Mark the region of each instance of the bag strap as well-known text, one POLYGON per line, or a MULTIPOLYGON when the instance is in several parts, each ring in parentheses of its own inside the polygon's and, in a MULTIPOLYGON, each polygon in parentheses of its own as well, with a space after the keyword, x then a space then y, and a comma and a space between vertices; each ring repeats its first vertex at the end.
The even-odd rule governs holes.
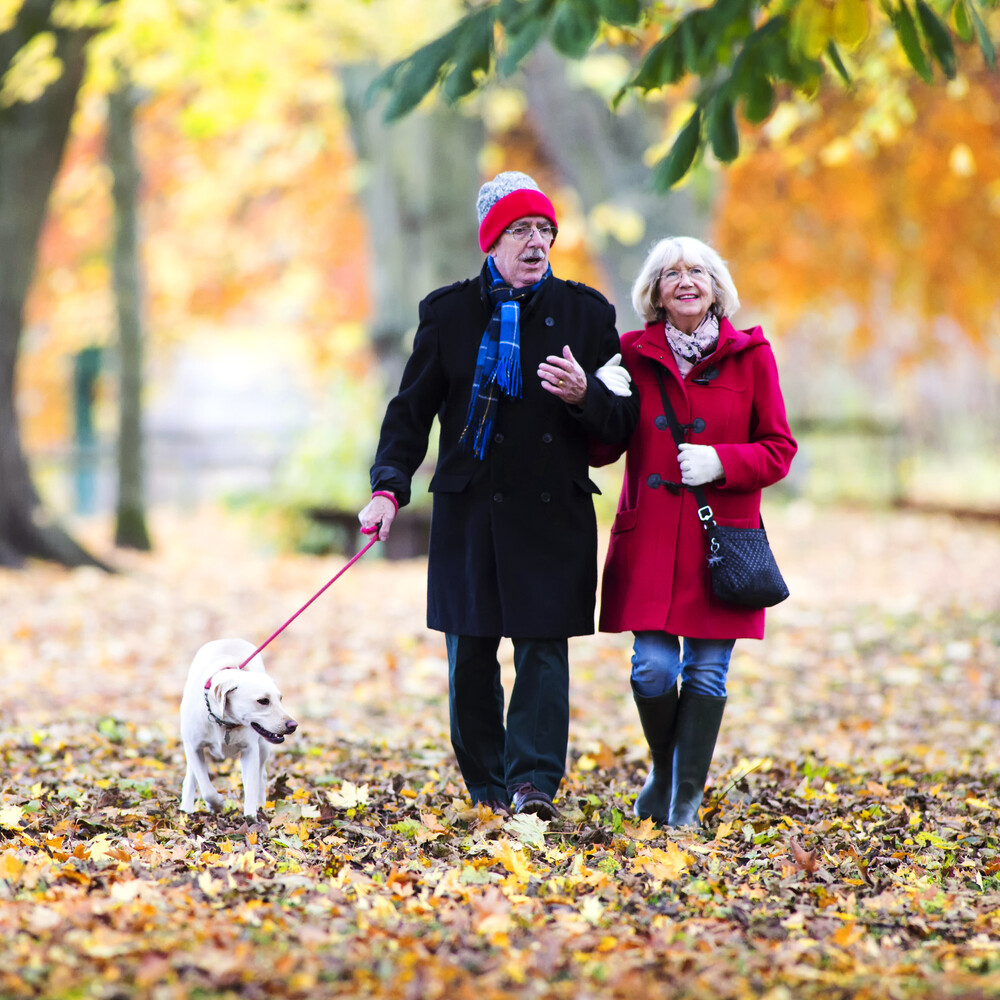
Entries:
MULTIPOLYGON (((661 366, 651 359, 649 359, 654 368, 658 383, 665 416, 672 435, 677 446, 684 443, 684 430, 678 419, 668 396, 661 366)), ((715 537, 714 530, 716 526, 712 509, 703 490, 700 486, 686 486, 685 489, 692 493, 698 505, 697 515, 702 526, 714 543, 715 537)), ((712 545, 713 552, 717 546, 712 545)))

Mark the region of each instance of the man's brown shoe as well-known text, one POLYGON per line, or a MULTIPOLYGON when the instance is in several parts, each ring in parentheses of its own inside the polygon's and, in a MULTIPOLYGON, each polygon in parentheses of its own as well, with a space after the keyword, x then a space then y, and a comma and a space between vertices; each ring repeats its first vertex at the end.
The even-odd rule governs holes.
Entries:
POLYGON ((524 783, 514 787, 512 795, 512 807, 514 814, 530 813, 537 815, 544 820, 551 820, 556 818, 560 815, 551 798, 545 793, 530 783, 524 783))

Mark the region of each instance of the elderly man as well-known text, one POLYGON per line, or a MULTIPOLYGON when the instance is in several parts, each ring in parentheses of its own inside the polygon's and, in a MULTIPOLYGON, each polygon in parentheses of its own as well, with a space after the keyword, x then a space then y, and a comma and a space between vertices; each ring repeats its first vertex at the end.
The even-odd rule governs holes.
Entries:
POLYGON ((419 306, 419 325, 398 393, 388 405, 371 474, 372 499, 358 516, 364 529, 380 525, 379 538, 386 539, 398 510, 409 502, 412 476, 424 458, 433 417, 440 417, 439 455, 429 489, 433 496, 427 607, 427 627, 446 633, 452 744, 471 799, 501 814, 531 812, 549 820, 559 814, 553 801, 565 770, 568 736, 568 637, 594 632, 597 538, 592 495, 598 491, 588 475, 588 441, 624 441, 633 430, 638 406, 620 358, 614 308, 593 288, 553 277, 548 255, 558 232, 553 204, 526 173, 504 171, 482 186, 477 201, 480 249, 488 255, 478 276, 432 292, 419 306), (516 673, 506 719, 497 652, 501 636, 512 640, 516 673))

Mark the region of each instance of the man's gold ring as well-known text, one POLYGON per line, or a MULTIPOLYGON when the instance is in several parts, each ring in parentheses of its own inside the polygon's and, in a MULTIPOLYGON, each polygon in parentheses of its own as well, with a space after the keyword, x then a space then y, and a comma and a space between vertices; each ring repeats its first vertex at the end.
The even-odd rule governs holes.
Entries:
POLYGON ((562 387, 563 383, 563 379, 559 379, 557 385, 559 386, 557 387, 562 387))

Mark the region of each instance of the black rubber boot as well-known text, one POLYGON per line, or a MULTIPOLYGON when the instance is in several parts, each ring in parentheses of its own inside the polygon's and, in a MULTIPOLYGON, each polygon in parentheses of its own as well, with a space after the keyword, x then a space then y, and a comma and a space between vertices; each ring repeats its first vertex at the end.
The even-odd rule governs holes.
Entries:
POLYGON ((699 811, 727 699, 725 696, 709 696, 682 692, 678 701, 675 748, 673 763, 673 793, 668 825, 674 827, 695 825, 699 822, 699 811))
POLYGON ((649 698, 638 695, 633 686, 633 695, 644 734, 651 753, 652 764, 643 788, 637 797, 634 806, 635 815, 641 819, 651 818, 657 823, 666 824, 671 802, 675 723, 678 706, 678 694, 676 688, 662 695, 649 698))

